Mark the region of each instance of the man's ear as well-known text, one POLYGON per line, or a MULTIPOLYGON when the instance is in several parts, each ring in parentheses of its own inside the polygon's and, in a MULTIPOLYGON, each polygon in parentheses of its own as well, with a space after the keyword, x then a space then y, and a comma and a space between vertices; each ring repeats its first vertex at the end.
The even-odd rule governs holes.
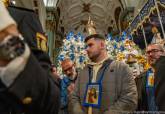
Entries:
POLYGON ((100 41, 100 43, 101 49, 105 49, 106 46, 104 41, 100 41))
POLYGON ((73 64, 74 68, 76 65, 75 61, 73 64))

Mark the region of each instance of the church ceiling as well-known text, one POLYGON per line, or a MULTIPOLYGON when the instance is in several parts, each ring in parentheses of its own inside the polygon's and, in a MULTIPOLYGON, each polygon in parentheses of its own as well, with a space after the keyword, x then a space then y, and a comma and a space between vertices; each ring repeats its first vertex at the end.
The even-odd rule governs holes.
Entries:
POLYGON ((120 10, 121 11, 117 12, 119 17, 122 10, 121 2, 118 0, 66 0, 60 0, 57 5, 57 11, 59 15, 60 19, 59 28, 58 27, 59 31, 62 26, 64 28, 64 32, 66 33, 70 31, 81 32, 85 34, 86 32, 85 28, 89 17, 94 21, 96 27, 96 31, 100 33, 106 34, 107 32, 108 27, 114 28, 112 29, 115 30, 113 31, 118 30, 119 23, 115 19, 116 8, 120 8, 120 10))

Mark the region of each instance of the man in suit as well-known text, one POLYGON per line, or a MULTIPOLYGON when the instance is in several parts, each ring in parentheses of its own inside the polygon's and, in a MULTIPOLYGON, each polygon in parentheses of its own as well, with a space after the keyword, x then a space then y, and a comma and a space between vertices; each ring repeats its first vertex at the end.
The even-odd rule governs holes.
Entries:
POLYGON ((102 35, 98 34, 94 34, 85 38, 85 42, 87 46, 86 50, 89 58, 90 58, 91 62, 79 73, 78 78, 76 82, 75 89, 71 97, 71 104, 73 108, 73 114, 85 114, 89 113, 98 114, 111 114, 120 113, 125 111, 130 112, 135 110, 137 102, 137 92, 135 82, 132 73, 127 65, 123 63, 115 61, 113 61, 108 57, 106 48, 105 39, 102 35), (97 92, 98 100, 96 104, 94 104, 87 102, 87 91, 91 88, 96 88, 97 92), (98 88, 102 88, 102 90, 100 89, 98 88), (85 89, 90 88, 87 90, 85 89))
POLYGON ((23 114, 21 113, 28 114, 56 114, 58 113, 59 101, 59 94, 60 92, 58 87, 52 78, 51 73, 44 67, 44 63, 46 63, 46 67, 48 65, 46 62, 42 62, 42 61, 37 59, 34 55, 30 49, 28 45, 21 36, 17 29, 17 25, 13 19, 10 16, 3 4, 1 0, 0 2, 0 17, 1 21, 0 26, 0 113, 3 114, 23 114))

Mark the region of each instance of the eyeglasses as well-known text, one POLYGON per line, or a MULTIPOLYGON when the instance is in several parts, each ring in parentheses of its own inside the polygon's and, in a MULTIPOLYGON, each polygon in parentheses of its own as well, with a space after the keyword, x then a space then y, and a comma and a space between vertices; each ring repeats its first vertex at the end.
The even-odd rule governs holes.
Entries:
POLYGON ((65 73, 68 71, 72 71, 74 64, 68 68, 62 71, 65 73))
POLYGON ((146 53, 146 54, 155 53, 162 51, 163 50, 155 49, 151 49, 153 50, 148 50, 146 53))

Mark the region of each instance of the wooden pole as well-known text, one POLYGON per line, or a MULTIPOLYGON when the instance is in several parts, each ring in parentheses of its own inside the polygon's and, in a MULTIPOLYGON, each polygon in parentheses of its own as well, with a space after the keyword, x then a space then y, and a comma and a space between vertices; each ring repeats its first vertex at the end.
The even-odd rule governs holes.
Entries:
MULTIPOLYGON (((143 34, 145 43, 145 47, 147 47, 147 42, 145 33, 143 23, 142 23, 141 27, 143 34)), ((140 21, 142 21, 140 11, 139 13, 140 17, 140 21)))
POLYGON ((90 107, 92 106, 88 107, 88 114, 92 114, 92 107, 90 107))
POLYGON ((143 25, 142 23, 142 30, 144 38, 145 43, 145 47, 147 47, 148 44, 147 43, 146 37, 143 25))

